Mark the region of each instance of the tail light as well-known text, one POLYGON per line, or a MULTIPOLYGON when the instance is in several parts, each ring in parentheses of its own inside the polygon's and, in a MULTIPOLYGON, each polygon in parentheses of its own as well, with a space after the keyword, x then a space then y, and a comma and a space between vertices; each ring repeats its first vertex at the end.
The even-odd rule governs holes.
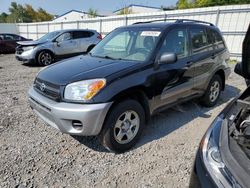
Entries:
POLYGON ((100 34, 98 34, 97 38, 101 40, 102 40, 102 35, 100 34))

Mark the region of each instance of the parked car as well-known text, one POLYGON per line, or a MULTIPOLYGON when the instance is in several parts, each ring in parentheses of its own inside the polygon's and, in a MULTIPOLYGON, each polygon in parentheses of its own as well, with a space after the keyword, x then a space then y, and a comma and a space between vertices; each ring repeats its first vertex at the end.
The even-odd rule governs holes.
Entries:
POLYGON ((15 53, 15 50, 17 46, 17 42, 20 41, 28 41, 31 39, 27 39, 21 36, 14 34, 4 33, 0 33, 0 54, 5 53, 15 53))
POLYGON ((225 86, 225 81, 230 73, 230 68, 228 67, 229 53, 218 28, 209 23, 189 20, 178 20, 174 22, 162 23, 145 22, 115 29, 93 48, 88 55, 72 58, 58 64, 51 65, 38 73, 33 85, 28 92, 30 105, 36 114, 46 123, 64 133, 86 136, 98 135, 102 144, 109 150, 117 152, 123 152, 135 145, 151 115, 176 104, 195 98, 201 98, 202 104, 210 107, 215 105, 219 98, 221 92, 225 86))
POLYGON ((38 63, 43 66, 49 65, 56 60, 81 54, 89 51, 103 38, 97 31, 93 30, 87 30, 71 29, 69 30, 64 30, 51 32, 45 35, 39 39, 35 41, 25 42, 18 42, 19 45, 16 50, 16 59, 20 61, 29 62, 33 62, 38 63))
MULTIPOLYGON (((209 128, 202 139, 200 146, 197 152, 193 171, 190 182, 190 187, 194 188, 199 187, 234 187, 241 188, 250 186, 250 88, 249 86, 240 96, 235 98, 217 117, 209 128)), ((236 65, 235 72, 241 75, 248 80, 250 79, 250 25, 243 44, 242 63, 236 65)))

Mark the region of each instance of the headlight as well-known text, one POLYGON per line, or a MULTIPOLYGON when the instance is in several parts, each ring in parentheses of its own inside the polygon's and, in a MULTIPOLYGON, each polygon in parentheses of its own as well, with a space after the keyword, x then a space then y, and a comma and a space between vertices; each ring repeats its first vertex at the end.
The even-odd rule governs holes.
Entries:
POLYGON ((35 48, 35 46, 26 46, 28 47, 23 47, 23 51, 26 51, 31 50, 35 48))
POLYGON ((240 187, 240 186, 233 177, 226 167, 221 157, 220 149, 218 143, 219 143, 221 126, 222 126, 224 120, 220 117, 217 117, 211 126, 206 133, 201 142, 200 148, 201 147, 202 158, 206 168, 213 180, 219 188, 220 187, 240 187))
POLYGON ((64 98, 67 100, 80 101, 87 101, 93 98, 106 84, 106 80, 104 79, 94 79, 90 80, 81 81, 73 83, 72 83, 66 86, 64 94, 64 98))

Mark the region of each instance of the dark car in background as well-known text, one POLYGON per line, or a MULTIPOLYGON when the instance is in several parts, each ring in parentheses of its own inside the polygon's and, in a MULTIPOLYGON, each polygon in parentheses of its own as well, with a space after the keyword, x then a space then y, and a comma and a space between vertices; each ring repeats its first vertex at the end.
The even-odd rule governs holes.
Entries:
MULTIPOLYGON (((203 187, 207 188, 218 187, 232 187, 239 188, 250 187, 250 85, 238 98, 237 96, 218 116, 214 121, 205 134, 200 144, 200 146, 197 152, 193 170, 190 181, 190 188, 203 187)), ((250 79, 250 25, 243 43, 242 58, 242 62, 237 64, 234 71, 248 80, 250 79)))
POLYGON ((30 39, 27 39, 21 36, 15 34, 1 33, 0 34, 0 54, 5 53, 15 53, 15 50, 17 46, 17 42, 22 41, 30 41, 30 39))
POLYGON ((49 65, 55 61, 59 59, 74 56, 88 52, 100 41, 102 40, 102 36, 98 32, 94 30, 84 29, 69 29, 63 30, 55 31, 48 33, 39 39, 35 41, 26 42, 26 41, 22 42, 18 42, 19 45, 16 50, 16 59, 22 62, 32 62, 37 63, 43 66, 49 65))
POLYGON ((63 132, 71 135, 88 136, 98 135, 102 144, 109 150, 117 152, 123 152, 134 146, 145 128, 145 124, 153 114, 179 103, 195 98, 200 98, 203 105, 212 107, 217 103, 221 92, 230 73, 230 68, 227 63, 229 59, 229 53, 218 28, 211 23, 189 20, 174 20, 163 23, 140 23, 115 29, 93 48, 88 55, 71 58, 50 66, 39 72, 28 94, 31 108, 45 123, 63 132))

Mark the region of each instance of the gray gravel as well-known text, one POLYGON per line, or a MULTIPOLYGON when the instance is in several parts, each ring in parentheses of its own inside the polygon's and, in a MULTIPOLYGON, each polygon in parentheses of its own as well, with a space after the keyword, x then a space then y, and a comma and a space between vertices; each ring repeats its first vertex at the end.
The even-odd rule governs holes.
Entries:
POLYGON ((181 105, 177 108, 167 110, 154 116, 146 128, 140 141, 132 151, 117 155, 107 152, 98 142, 96 137, 73 137, 63 134, 41 122, 34 114, 27 103, 27 90, 31 86, 35 76, 41 67, 31 67, 22 65, 14 59, 14 55, 0 55, 0 187, 126 187, 187 187, 195 153, 201 138, 214 118, 225 106, 227 102, 240 93, 245 87, 244 80, 240 77, 232 73, 218 105, 214 108, 205 108, 192 101, 181 105))

